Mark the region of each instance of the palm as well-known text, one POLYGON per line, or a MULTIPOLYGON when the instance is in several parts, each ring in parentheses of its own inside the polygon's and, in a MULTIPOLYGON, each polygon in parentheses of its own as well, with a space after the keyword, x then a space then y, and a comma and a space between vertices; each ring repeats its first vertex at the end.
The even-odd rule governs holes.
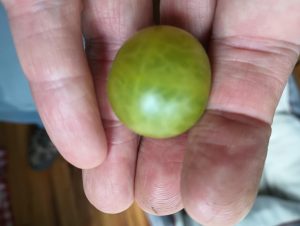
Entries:
POLYGON ((131 132, 120 123, 114 115, 108 103, 105 88, 107 73, 111 62, 117 50, 128 37, 141 28, 152 24, 151 0, 82 1, 78 0, 50 1, 19 1, 3 0, 8 11, 15 41, 23 68, 30 82, 37 105, 48 132, 64 157, 76 166, 83 168, 92 168, 104 161, 100 166, 84 171, 84 184, 86 193, 91 202, 102 211, 111 212, 118 212, 127 208, 135 198, 147 212, 159 214, 169 214, 185 207, 192 217, 204 223, 212 225, 222 225, 231 224, 244 215, 253 202, 265 157, 273 114, 284 85, 299 53, 299 44, 300 33, 297 27, 300 20, 299 12, 299 0, 283 1, 275 5, 269 0, 258 0, 243 2, 236 0, 194 0, 190 1, 170 0, 161 0, 161 18, 163 23, 179 26, 191 32, 202 41, 209 40, 210 28, 214 27, 209 42, 213 73, 213 86, 207 112, 197 126, 190 131, 189 138, 185 135, 175 138, 164 140, 141 138, 131 132), (85 54, 81 46, 81 34, 80 23, 83 4, 83 32, 87 39, 87 64, 85 54))

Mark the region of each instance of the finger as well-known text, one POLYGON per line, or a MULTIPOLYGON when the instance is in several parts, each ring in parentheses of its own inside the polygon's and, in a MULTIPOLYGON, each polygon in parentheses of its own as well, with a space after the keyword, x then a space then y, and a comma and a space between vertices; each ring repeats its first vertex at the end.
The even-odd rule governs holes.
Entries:
POLYGON ((210 34, 212 21, 214 14, 215 10, 215 6, 216 0, 196 0, 186 1, 174 0, 176 1, 168 0, 161 0, 160 7, 161 11, 160 15, 162 16, 160 20, 162 24, 166 24, 171 25, 182 28, 190 32, 196 37, 203 43, 207 40, 210 34))
POLYGON ((106 82, 109 69, 116 53, 125 40, 138 30, 152 23, 152 5, 150 0, 114 0, 110 1, 102 0, 97 1, 89 0, 85 2, 85 9, 83 15, 83 20, 84 34, 86 38, 86 50, 89 63, 92 71, 104 127, 106 132, 108 145, 108 157, 102 165, 94 169, 84 171, 83 176, 84 186, 86 194, 91 203, 100 210, 105 212, 112 213, 120 212, 128 208, 132 203, 134 199, 134 183, 137 149, 139 137, 133 133, 120 123, 114 114, 108 101, 106 89, 106 82))
POLYGON ((209 110, 204 116, 199 124, 190 132, 189 143, 189 147, 184 161, 181 185, 183 202, 186 209, 190 216, 202 224, 207 225, 235 225, 237 219, 243 217, 250 206, 255 197, 266 153, 267 146, 270 133, 270 127, 266 124, 260 121, 245 116, 209 110))
POLYGON ((300 5, 293 1, 272 5, 268 0, 260 1, 250 1, 245 4, 237 0, 226 0, 218 2, 214 25, 213 38, 211 45, 211 50, 213 73, 213 85, 207 113, 190 135, 189 148, 184 162, 182 180, 182 188, 183 202, 189 214, 195 219, 205 225, 233 225, 243 217, 251 207, 256 194, 266 153, 272 119, 277 104, 288 76, 291 72, 299 53, 299 44, 300 32, 296 30, 296 24, 300 22, 298 11, 300 5), (293 9, 286 11, 282 9, 293 9))
POLYGON ((82 6, 80 0, 48 1, 39 1, 30 0, 26 1, 4 1, 9 17, 15 43, 22 66, 30 84, 37 107, 49 135, 63 156, 70 162, 76 166, 82 168, 90 168, 99 165, 104 159, 106 155, 106 142, 104 132, 102 126, 94 92, 93 84, 83 50, 80 25, 80 16, 82 6))
POLYGON ((135 188, 135 194, 137 202, 142 209, 149 213, 156 215, 166 215, 174 213, 183 208, 180 193, 180 175, 182 167, 183 157, 185 152, 186 146, 187 135, 185 134, 179 137, 161 140, 147 138, 143 138, 140 148, 137 166, 135 188))
MULTIPOLYGON (((180 177, 182 166, 183 158, 186 148, 186 134, 179 137, 170 139, 163 140, 143 138, 138 159, 135 192, 137 201, 142 208, 149 213, 160 215, 167 215, 178 211, 183 207, 180 192, 180 177)), ((214 6, 213 0, 195 0, 186 2, 178 0, 162 0, 160 5, 161 13, 161 23, 178 26, 194 34, 200 39, 204 39, 208 32, 212 21, 214 6)))

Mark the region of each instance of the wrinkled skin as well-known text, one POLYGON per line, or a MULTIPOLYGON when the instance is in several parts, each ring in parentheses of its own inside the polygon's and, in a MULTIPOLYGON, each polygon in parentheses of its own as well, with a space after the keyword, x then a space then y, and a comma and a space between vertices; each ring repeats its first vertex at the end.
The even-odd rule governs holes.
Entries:
POLYGON ((140 138, 118 122, 108 103, 105 89, 108 71, 115 54, 124 41, 140 28, 152 25, 152 2, 148 0, 51 0, 2 0, 8 13, 15 42, 20 60, 29 82, 39 111, 50 136, 62 155, 71 163, 80 168, 84 168, 83 175, 84 188, 88 199, 100 210, 111 213, 119 212, 129 207, 134 199, 146 211, 160 215, 173 213, 184 207, 193 218, 206 225, 232 225, 237 222, 249 211, 255 197, 265 158, 273 115, 288 77, 299 55, 300 25, 300 0, 279 1, 267 0, 192 0, 188 1, 176 0, 161 0, 161 23, 173 25, 183 28, 190 32, 202 42, 209 45, 210 58, 212 62, 212 88, 207 111, 200 122, 187 134, 175 138, 163 140, 140 138), (82 46, 82 30, 87 40, 86 54, 82 46))
POLYGON ((132 37, 122 46, 113 62, 109 75, 108 82, 108 95, 112 108, 122 123, 139 135, 155 138, 167 138, 179 135, 191 128, 199 119, 204 112, 208 99, 210 88, 211 78, 211 74, 209 61, 205 51, 198 40, 184 30, 169 26, 152 26, 152 27, 141 30, 132 37))

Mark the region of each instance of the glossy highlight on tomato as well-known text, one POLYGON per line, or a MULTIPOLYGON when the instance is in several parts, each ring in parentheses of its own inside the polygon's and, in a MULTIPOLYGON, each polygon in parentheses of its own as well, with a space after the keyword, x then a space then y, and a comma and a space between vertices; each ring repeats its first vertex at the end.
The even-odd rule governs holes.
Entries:
POLYGON ((120 120, 126 126, 138 134, 143 136, 155 138, 166 138, 176 136, 190 129, 199 119, 204 112, 209 95, 211 82, 211 73, 209 60, 205 51, 197 39, 187 32, 181 29, 170 26, 154 26, 142 30, 136 33, 133 37, 126 41, 119 51, 112 65, 108 80, 108 97, 114 112, 120 120))

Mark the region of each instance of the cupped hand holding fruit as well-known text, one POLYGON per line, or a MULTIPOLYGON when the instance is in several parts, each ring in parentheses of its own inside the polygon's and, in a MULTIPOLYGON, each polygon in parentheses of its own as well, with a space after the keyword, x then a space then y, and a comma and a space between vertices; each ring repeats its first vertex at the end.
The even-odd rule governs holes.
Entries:
POLYGON ((300 34, 298 27, 300 20, 300 0, 280 1, 275 4, 272 0, 255 0, 251 1, 229 0, 193 0, 189 1, 171 0, 161 0, 160 6, 161 16, 161 23, 180 27, 188 31, 205 44, 209 44, 209 54, 212 65, 212 89, 206 113, 188 134, 166 139, 141 138, 119 122, 108 101, 106 87, 107 77, 111 63, 122 44, 138 30, 152 25, 152 4, 150 0, 113 0, 85 1, 73 0, 35 1, 2 0, 8 13, 15 42, 23 68, 29 80, 37 106, 50 136, 64 157, 75 166, 85 169, 83 175, 85 190, 88 198, 96 207, 105 212, 115 213, 126 209, 135 199, 144 210, 158 215, 174 213, 184 207, 193 218, 206 225, 232 225, 246 214, 254 200, 266 153, 272 118, 283 88, 299 54, 300 34), (82 28, 86 40, 86 54, 82 46, 82 28))

